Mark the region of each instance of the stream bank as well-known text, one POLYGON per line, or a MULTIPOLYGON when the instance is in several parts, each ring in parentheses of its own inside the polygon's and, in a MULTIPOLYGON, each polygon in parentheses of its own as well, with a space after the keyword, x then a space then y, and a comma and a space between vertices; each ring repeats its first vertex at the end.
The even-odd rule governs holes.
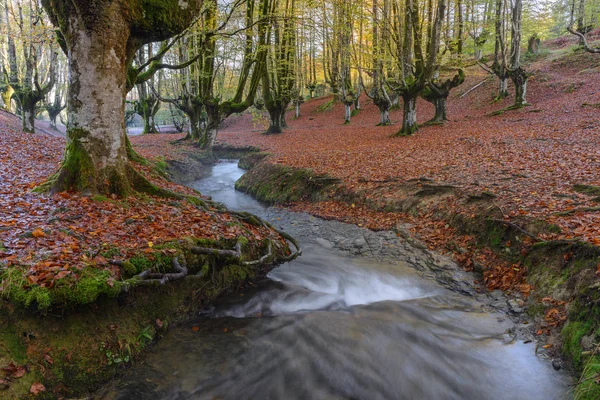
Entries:
MULTIPOLYGON (((47 225, 38 235, 44 238, 39 247, 56 243, 64 246, 51 248, 68 253, 78 249, 79 242, 67 241, 71 237, 82 238, 92 230, 92 226, 79 227, 77 223, 96 213, 107 220, 101 231, 92 231, 92 235, 108 232, 118 239, 101 242, 96 247, 80 246, 87 251, 80 261, 51 264, 52 273, 36 274, 35 261, 19 260, 11 264, 3 258, 0 264, 0 398, 29 398, 34 393, 40 398, 69 398, 86 396, 120 373, 135 360, 142 358, 148 346, 167 332, 169 327, 187 321, 219 296, 239 290, 294 254, 293 241, 258 219, 243 212, 232 212, 188 190, 187 194, 166 200, 140 195, 127 199, 82 196, 77 204, 89 205, 87 214, 66 203, 41 215, 47 225), (156 230, 165 226, 175 228, 167 239, 155 235, 156 230), (140 246, 129 246, 128 239, 142 241, 140 246), (156 212, 155 204, 163 205, 166 213, 156 212), (64 229, 61 224, 70 224, 69 229, 64 229)), ((0 242, 0 251, 4 257, 14 243, 0 242)), ((26 232, 23 240, 34 242, 38 237, 26 232)))
POLYGON ((446 257, 434 254, 390 231, 377 232, 337 221, 328 221, 305 214, 265 206, 233 189, 233 183, 242 174, 235 162, 225 161, 215 166, 210 177, 190 185, 234 210, 247 210, 297 238, 304 250, 303 256, 270 272, 267 280, 254 282, 255 286, 239 294, 223 297, 196 319, 172 328, 154 348, 123 377, 98 394, 100 399, 209 398, 237 399, 254 398, 385 398, 418 399, 422 398, 551 399, 568 398, 569 375, 563 370, 554 371, 546 352, 530 343, 532 335, 527 317, 512 310, 508 300, 501 292, 479 294, 467 283, 474 278, 446 257))
MULTIPOLYGON (((587 243, 567 240, 545 241, 538 238, 546 232, 555 232, 556 227, 542 221, 523 218, 516 221, 505 221, 501 210, 493 205, 494 195, 484 192, 479 194, 465 193, 456 187, 438 184, 426 179, 403 183, 393 181, 377 183, 371 191, 355 192, 338 180, 325 174, 316 174, 311 170, 294 168, 275 163, 266 156, 253 154, 239 163, 250 170, 236 184, 236 188, 270 204, 286 204, 300 201, 315 204, 332 201, 346 204, 336 216, 324 215, 318 207, 313 208, 316 215, 353 221, 355 207, 379 213, 403 213, 416 219, 425 218, 440 221, 460 233, 474 238, 474 247, 479 251, 489 250, 510 267, 526 270, 523 276, 534 289, 521 293, 513 289, 509 302, 509 312, 527 316, 532 321, 527 330, 556 359, 564 357, 571 366, 581 374, 581 384, 575 388, 577 399, 595 399, 600 397, 600 359, 594 350, 600 338, 600 285, 597 271, 600 264, 600 248, 587 243), (466 204, 467 214, 445 206, 456 202, 466 204)), ((477 274, 462 282, 473 290, 486 290, 472 283, 486 281, 496 273, 475 262, 470 252, 452 243, 452 251, 466 256, 466 267, 477 274)), ((406 228, 411 226, 400 220, 392 229, 409 241, 415 236, 406 228)))

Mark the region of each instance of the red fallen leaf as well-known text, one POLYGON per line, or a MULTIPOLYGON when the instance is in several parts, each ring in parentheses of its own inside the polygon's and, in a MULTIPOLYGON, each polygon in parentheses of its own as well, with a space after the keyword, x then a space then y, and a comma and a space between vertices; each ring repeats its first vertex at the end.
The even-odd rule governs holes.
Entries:
POLYGON ((29 390, 31 394, 36 395, 46 390, 45 386, 39 382, 34 382, 29 390))
POLYGON ((156 324, 159 329, 161 329, 162 328, 164 324, 161 320, 157 318, 156 320, 156 324))
POLYGON ((26 372, 26 370, 24 366, 21 366, 17 368, 15 372, 11 374, 11 377, 16 378, 20 378, 24 376, 26 372))
POLYGON ((61 271, 56 274, 55 279, 61 279, 71 274, 71 271, 61 271))
POLYGON ((197 325, 193 326, 192 327, 192 331, 196 332, 200 330, 199 326, 195 326, 197 325))
POLYGON ((54 363, 52 358, 49 354, 45 354, 44 359, 45 357, 46 362, 47 362, 52 365, 54 363))
POLYGON ((33 230, 32 235, 33 237, 38 238, 46 236, 44 232, 39 228, 37 228, 33 230))
POLYGON ((36 284, 39 278, 37 276, 33 275, 29 275, 27 278, 28 283, 31 284, 36 284))
POLYGON ((2 371, 5 372, 6 375, 11 375, 16 371, 17 367, 14 363, 11 362, 8 366, 4 367, 1 368, 2 371))

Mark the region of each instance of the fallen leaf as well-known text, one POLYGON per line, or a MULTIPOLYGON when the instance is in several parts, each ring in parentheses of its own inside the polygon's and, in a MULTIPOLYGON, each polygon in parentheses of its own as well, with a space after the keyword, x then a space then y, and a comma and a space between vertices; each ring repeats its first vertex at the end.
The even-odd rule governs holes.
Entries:
POLYGON ((36 238, 40 238, 45 236, 45 233, 39 228, 37 228, 32 231, 32 236, 36 238))
POLYGON ((36 383, 33 383, 29 391, 32 394, 36 395, 46 390, 45 386, 39 382, 34 382, 36 383))

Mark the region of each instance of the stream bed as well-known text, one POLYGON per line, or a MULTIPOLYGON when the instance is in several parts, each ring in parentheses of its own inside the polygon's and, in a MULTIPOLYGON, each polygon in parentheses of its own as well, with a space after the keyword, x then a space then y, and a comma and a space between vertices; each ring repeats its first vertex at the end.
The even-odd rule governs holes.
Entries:
POLYGON ((187 324, 170 328, 166 336, 148 351, 143 361, 135 364, 121 377, 95 397, 103 399, 437 399, 510 399, 537 400, 570 399, 572 378, 567 372, 554 370, 549 359, 537 350, 524 314, 514 313, 501 293, 479 294, 468 284, 475 277, 462 271, 447 258, 432 253, 392 232, 374 232, 352 225, 318 219, 308 215, 264 206, 232 187, 243 172, 232 159, 217 164, 208 177, 189 185, 232 209, 249 211, 294 236, 304 249, 302 256, 273 270, 250 291, 220 299, 214 307, 187 324))

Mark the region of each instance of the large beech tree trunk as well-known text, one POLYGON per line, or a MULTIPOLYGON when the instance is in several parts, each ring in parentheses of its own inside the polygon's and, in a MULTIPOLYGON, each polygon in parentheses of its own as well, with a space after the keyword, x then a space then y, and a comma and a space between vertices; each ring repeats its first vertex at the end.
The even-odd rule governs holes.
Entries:
POLYGON ((67 145, 60 170, 39 190, 48 189, 55 192, 73 189, 85 193, 128 195, 132 190, 160 193, 158 189, 137 173, 129 163, 124 117, 127 69, 136 51, 144 44, 164 40, 177 34, 189 26, 202 6, 202 0, 163 0, 156 2, 145 0, 41 0, 52 22, 59 28, 65 41, 69 60, 69 75, 67 145))
POLYGON ((70 15, 69 50, 68 55, 70 76, 71 80, 68 91, 68 114, 67 145, 62 165, 55 178, 51 191, 55 192, 73 189, 83 192, 126 195, 131 186, 129 180, 130 170, 125 143, 124 107, 127 64, 133 53, 127 46, 130 30, 117 4, 113 3, 100 12, 100 19, 90 30, 84 29, 76 14, 70 15))

